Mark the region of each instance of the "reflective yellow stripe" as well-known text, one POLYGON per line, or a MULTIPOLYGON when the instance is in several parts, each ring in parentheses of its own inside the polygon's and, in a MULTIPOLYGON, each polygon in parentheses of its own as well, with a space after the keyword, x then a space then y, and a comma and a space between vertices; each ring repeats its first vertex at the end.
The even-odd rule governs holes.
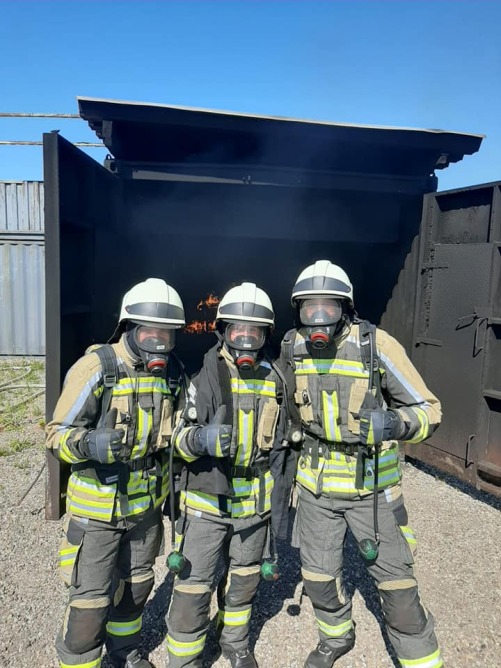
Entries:
MULTIPOLYGON (((246 484, 243 488, 248 494, 247 498, 245 495, 227 498, 227 510, 233 518, 240 518, 254 516, 256 513, 256 499, 259 494, 260 483, 259 478, 255 478, 251 481, 248 481, 250 488, 246 484)), ((195 511, 200 511, 212 515, 221 516, 221 512, 219 506, 219 501, 217 496, 197 491, 181 491, 181 510, 188 509, 195 511)), ((271 508, 271 495, 274 483, 271 473, 268 470, 265 474, 265 494, 264 511, 268 513, 271 508)), ((233 478, 233 485, 239 490, 239 482, 243 479, 237 478, 233 478)))
POLYGON ((119 622, 109 621, 106 626, 106 629, 108 634, 121 637, 128 636, 139 633, 141 631, 142 623, 142 615, 136 619, 128 622, 119 622))
MULTIPOLYGON (((356 471, 356 457, 349 458, 342 453, 332 453, 336 455, 336 460, 319 457, 319 468, 314 471, 311 467, 311 456, 305 456, 301 459, 296 478, 298 484, 315 493, 323 492, 347 496, 358 493, 355 487, 356 471)), ((398 456, 395 449, 391 449, 381 457, 380 472, 378 482, 380 489, 397 484, 401 478, 401 474, 398 462, 398 456)), ((373 490, 374 478, 365 478, 363 493, 368 494, 373 490)))
POLYGON ((223 623, 227 626, 242 626, 248 624, 250 620, 252 609, 251 607, 247 608, 247 609, 239 611, 235 611, 219 610, 219 621, 223 623))
POLYGON ((179 454, 185 461, 189 463, 194 461, 198 458, 192 454, 185 446, 186 440, 190 431, 194 428, 192 427, 186 427, 181 429, 176 437, 175 446, 179 454))
POLYGON ((420 427, 416 435, 412 438, 406 440, 406 442, 411 443, 418 443, 424 440, 428 434, 429 426, 429 419, 427 414, 425 410, 421 408, 417 407, 412 407, 414 413, 417 417, 420 423, 420 427))
POLYGON ((265 396, 276 397, 276 383, 273 381, 268 381, 252 379, 248 379, 246 380, 238 378, 231 378, 231 389, 234 394, 249 394, 253 393, 265 396))
POLYGON ((95 660, 90 662, 74 664, 67 664, 63 662, 60 662, 60 668, 99 668, 101 665, 101 658, 99 658, 95 660))
POLYGON ((409 660, 398 657, 400 662, 403 667, 422 668, 439 668, 443 666, 443 660, 441 656, 441 652, 439 648, 437 651, 432 654, 422 658, 418 659, 409 660))
POLYGON ((324 423, 327 439, 332 442, 341 442, 342 438, 340 428, 338 424, 339 412, 337 393, 334 391, 330 393, 326 391, 322 391, 322 403, 323 407, 324 423))
POLYGON ((320 630, 326 635, 330 637, 339 637, 349 632, 352 628, 352 621, 348 620, 336 626, 332 626, 328 624, 317 618, 317 623, 320 630))
POLYGON ((168 651, 175 656, 191 656, 202 652, 204 648, 206 638, 206 634, 199 639, 192 642, 182 642, 174 640, 171 635, 167 635, 166 642, 168 651))
POLYGON ((365 369, 363 363, 353 360, 325 359, 318 359, 306 358, 301 361, 295 361, 295 373, 298 375, 327 374, 354 377, 357 378, 368 378, 368 373, 365 369))
POLYGON ((160 393, 164 395, 171 395, 169 387, 164 379, 156 379, 137 377, 132 383, 130 378, 124 377, 113 387, 113 396, 122 396, 135 393, 143 394, 146 393, 160 393))
POLYGON ((59 457, 64 461, 71 464, 76 463, 82 461, 82 459, 74 455, 69 448, 67 444, 68 438, 77 430, 73 429, 67 429, 61 439, 59 443, 58 449, 59 457))
POLYGON ((235 460, 236 464, 240 466, 248 466, 250 462, 252 454, 252 450, 254 430, 254 410, 252 410, 247 413, 239 409, 238 414, 238 441, 237 454, 235 460))
POLYGON ((408 543, 412 544, 416 544, 417 542, 416 536, 415 533, 411 527, 402 525, 400 528, 408 543))
POLYGON ((75 545, 59 551, 59 555, 60 567, 65 566, 73 564, 75 562, 76 556, 81 545, 75 545))

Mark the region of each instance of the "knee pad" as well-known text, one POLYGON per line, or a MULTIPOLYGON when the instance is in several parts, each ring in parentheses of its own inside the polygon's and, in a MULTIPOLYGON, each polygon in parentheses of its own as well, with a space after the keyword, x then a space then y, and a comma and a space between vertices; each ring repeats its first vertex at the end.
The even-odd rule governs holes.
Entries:
POLYGON ((211 596, 211 592, 209 587, 205 585, 197 585, 179 584, 174 587, 171 603, 168 614, 167 625, 169 630, 176 632, 191 633, 205 629, 209 623, 209 617, 211 596))
POLYGON ((315 608, 330 612, 334 612, 340 609, 346 602, 346 598, 342 582, 340 577, 336 578, 325 574, 315 573, 306 569, 302 569, 302 573, 305 590, 312 603, 315 608))
POLYGON ((133 576, 130 580, 125 581, 121 580, 114 597, 114 605, 116 610, 125 615, 134 614, 140 614, 142 611, 154 584, 153 576, 143 577, 137 579, 133 576))
POLYGON ((260 566, 253 566, 244 568, 236 569, 230 572, 224 598, 226 606, 235 607, 246 605, 252 602, 258 587, 260 580, 260 566))
POLYGON ((408 579, 409 580, 394 581, 379 583, 378 588, 381 596, 383 613, 387 624, 393 629, 403 634, 413 635, 422 633, 426 627, 427 619, 425 611, 420 601, 416 580, 408 579))
POLYGON ((102 607, 80 607, 82 603, 90 606, 94 601, 74 601, 70 606, 65 626, 64 643, 69 651, 74 654, 84 654, 99 647, 104 643, 106 635, 106 622, 108 613, 109 605, 102 607))

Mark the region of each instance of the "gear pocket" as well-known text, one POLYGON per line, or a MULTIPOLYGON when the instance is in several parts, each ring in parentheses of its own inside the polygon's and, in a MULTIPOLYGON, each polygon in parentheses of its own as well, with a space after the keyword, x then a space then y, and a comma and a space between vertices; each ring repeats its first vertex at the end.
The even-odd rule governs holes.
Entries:
POLYGON ((351 385, 348 408, 348 429, 355 434, 360 434, 360 426, 358 416, 367 391, 367 380, 355 379, 351 385))
POLYGON ((275 430, 279 413, 279 405, 274 401, 269 401, 265 403, 261 413, 258 426, 257 437, 257 443, 259 448, 263 450, 271 450, 273 443, 275 434, 275 430))
POLYGON ((165 447, 170 441, 173 431, 173 420, 174 410, 173 399, 170 397, 165 397, 162 402, 160 426, 157 442, 157 447, 165 447))
POLYGON ((129 424, 131 420, 128 396, 113 396, 110 408, 117 408, 117 417, 115 425, 115 429, 122 429, 126 432, 122 441, 127 444, 127 435, 129 424))
POLYGON ((78 557, 82 546, 85 533, 85 527, 70 516, 65 523, 63 540, 62 538, 59 552, 60 566, 60 576, 67 587, 76 585, 77 579, 78 557))

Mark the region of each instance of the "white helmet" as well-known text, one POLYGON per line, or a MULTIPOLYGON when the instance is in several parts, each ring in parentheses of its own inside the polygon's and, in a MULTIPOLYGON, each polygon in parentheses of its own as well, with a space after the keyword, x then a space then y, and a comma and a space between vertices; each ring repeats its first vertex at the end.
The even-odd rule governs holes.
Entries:
POLYGON ((270 299, 267 294, 253 283, 244 282, 240 285, 230 289, 223 297, 219 303, 215 322, 223 320, 227 322, 251 322, 262 325, 273 327, 274 323, 274 310, 270 299))
POLYGON ((185 316, 182 301, 177 291, 163 280, 156 278, 148 278, 146 281, 136 284, 123 297, 119 320, 119 323, 130 321, 142 324, 151 322, 171 328, 182 328, 185 324, 185 316))
POLYGON ((346 299, 353 307, 353 287, 349 278, 343 269, 327 260, 318 260, 313 264, 308 266, 302 271, 297 279, 292 292, 291 302, 294 307, 301 299, 315 296, 332 297, 340 299, 346 299))

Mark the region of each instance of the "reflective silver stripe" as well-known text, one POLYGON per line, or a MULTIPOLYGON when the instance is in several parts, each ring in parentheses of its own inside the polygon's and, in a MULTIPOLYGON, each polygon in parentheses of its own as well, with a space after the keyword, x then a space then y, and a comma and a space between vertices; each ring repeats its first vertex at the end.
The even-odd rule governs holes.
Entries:
POLYGON ((94 374, 87 382, 75 401, 70 410, 61 423, 61 426, 67 426, 74 427, 73 423, 76 417, 79 413, 90 395, 93 394, 93 388, 102 376, 100 371, 94 374))

